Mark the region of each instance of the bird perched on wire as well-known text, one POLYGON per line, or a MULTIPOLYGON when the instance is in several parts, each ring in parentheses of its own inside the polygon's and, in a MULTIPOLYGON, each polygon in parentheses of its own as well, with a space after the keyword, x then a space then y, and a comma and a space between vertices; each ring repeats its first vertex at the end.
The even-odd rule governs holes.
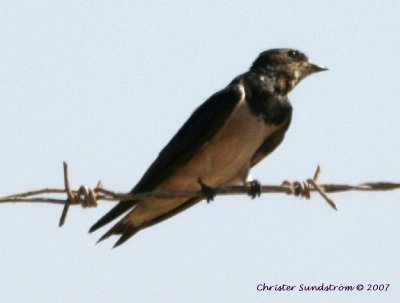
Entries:
POLYGON ((164 199, 152 198, 120 202, 89 229, 91 233, 125 213, 128 212, 123 218, 101 237, 99 241, 103 240, 112 235, 121 235, 114 247, 123 243, 140 230, 165 220, 181 212, 202 200, 204 196, 211 201, 213 197, 213 187, 236 185, 248 185, 250 194, 253 198, 260 193, 260 184, 256 181, 248 181, 249 170, 277 148, 283 139, 291 121, 292 108, 287 95, 299 82, 310 74, 327 70, 327 68, 312 63, 304 53, 293 49, 271 49, 261 53, 247 72, 236 77, 228 86, 214 94, 194 111, 192 115, 164 148, 131 192, 138 193, 161 190, 202 191, 203 196, 187 198, 177 197, 164 199))

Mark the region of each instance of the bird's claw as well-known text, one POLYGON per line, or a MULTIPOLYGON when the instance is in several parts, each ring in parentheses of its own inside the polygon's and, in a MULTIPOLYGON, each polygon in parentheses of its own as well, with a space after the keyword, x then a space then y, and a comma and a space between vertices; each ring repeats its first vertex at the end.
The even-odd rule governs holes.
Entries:
POLYGON ((201 187, 201 191, 203 195, 206 199, 207 203, 209 203, 214 200, 214 198, 216 195, 215 190, 211 187, 208 186, 204 183, 203 182, 201 178, 199 178, 198 181, 201 187))
POLYGON ((257 196, 260 197, 261 193, 261 184, 256 180, 251 181, 247 182, 248 190, 248 195, 253 199, 257 197, 257 196))

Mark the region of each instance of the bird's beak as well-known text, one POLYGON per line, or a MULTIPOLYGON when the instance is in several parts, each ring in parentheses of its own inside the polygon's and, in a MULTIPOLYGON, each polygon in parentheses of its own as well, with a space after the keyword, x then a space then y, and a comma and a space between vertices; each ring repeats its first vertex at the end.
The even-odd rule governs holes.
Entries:
POLYGON ((310 70, 310 73, 314 73, 323 71, 327 71, 328 69, 328 68, 323 66, 312 63, 311 62, 309 66, 310 70))

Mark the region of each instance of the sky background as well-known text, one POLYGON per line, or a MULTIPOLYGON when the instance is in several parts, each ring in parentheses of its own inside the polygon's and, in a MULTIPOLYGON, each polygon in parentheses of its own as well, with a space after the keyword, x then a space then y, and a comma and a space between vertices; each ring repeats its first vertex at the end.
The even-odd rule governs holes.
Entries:
MULTIPOLYGON (((129 191, 169 140, 197 106, 239 74, 245 72, 260 52, 269 48, 292 47, 302 50, 316 63, 328 66, 330 70, 307 78, 289 95, 294 108, 293 121, 283 144, 251 172, 262 184, 280 184, 284 179, 301 180, 312 176, 318 163, 322 166, 321 182, 354 183, 369 181, 400 181, 399 99, 400 59, 400 1, 390 1, 59 1, 2 1, 0 5, 0 141, 0 195, 40 188, 63 186, 62 161, 69 161, 73 187, 83 184, 94 186, 100 178, 106 187, 118 191, 129 191)), ((0 302, 301 302, 393 302, 400 297, 400 191, 370 193, 352 192, 332 195, 341 208, 336 213, 316 194, 311 201, 283 195, 264 195, 254 201, 244 196, 218 197, 210 204, 203 202, 176 217, 141 232, 120 248, 111 250, 116 238, 94 245, 105 229, 89 235, 88 228, 114 204, 105 202, 95 209, 72 208, 63 229, 57 226, 62 207, 43 204, 0 204, 0 302), (391 284, 386 292, 258 292, 256 288, 259 283, 299 285, 341 284, 346 285, 391 284)))

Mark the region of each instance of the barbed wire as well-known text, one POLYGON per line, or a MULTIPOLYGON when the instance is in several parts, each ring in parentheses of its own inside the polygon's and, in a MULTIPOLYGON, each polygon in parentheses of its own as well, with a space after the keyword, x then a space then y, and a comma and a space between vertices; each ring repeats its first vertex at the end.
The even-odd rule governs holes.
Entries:
MULTIPOLYGON (((167 190, 138 193, 120 193, 105 189, 101 181, 94 188, 84 185, 80 186, 77 190, 71 189, 70 182, 70 171, 67 163, 63 161, 64 188, 46 188, 19 193, 0 197, 0 203, 44 203, 60 205, 64 206, 59 222, 59 227, 65 224, 68 211, 71 205, 80 205, 84 208, 92 207, 96 207, 99 201, 122 201, 141 200, 151 198, 155 198, 164 199, 176 197, 205 197, 203 191, 189 191, 167 190), (68 198, 64 199, 42 196, 51 194, 66 194, 68 198)), ((280 185, 261 185, 260 193, 281 193, 311 199, 312 192, 317 192, 334 210, 338 210, 338 205, 327 193, 332 193, 350 191, 385 191, 399 189, 400 183, 388 182, 371 182, 354 185, 346 184, 319 184, 318 181, 322 169, 318 166, 312 178, 301 181, 285 181, 280 185)), ((214 195, 236 195, 249 194, 249 186, 225 186, 213 188, 214 195)))

